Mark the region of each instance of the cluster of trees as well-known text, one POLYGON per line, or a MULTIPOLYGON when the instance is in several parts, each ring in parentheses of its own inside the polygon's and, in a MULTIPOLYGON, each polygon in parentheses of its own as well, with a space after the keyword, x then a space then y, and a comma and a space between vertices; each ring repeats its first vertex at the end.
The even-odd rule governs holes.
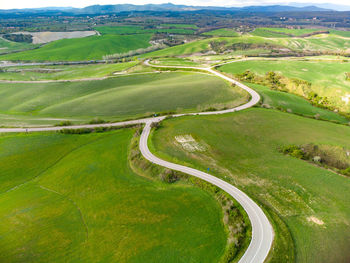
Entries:
POLYGON ((16 42, 21 42, 32 43, 32 35, 26 34, 4 34, 2 37, 8 40, 16 42))
POLYGON ((311 89, 312 85, 311 83, 307 81, 294 78, 290 79, 274 72, 267 72, 264 76, 260 76, 248 70, 245 71, 245 72, 235 75, 235 77, 242 81, 254 83, 266 86, 274 90, 277 90, 285 92, 290 92, 303 97, 306 99, 314 106, 331 110, 335 110, 335 108, 331 103, 328 98, 319 95, 311 89))
POLYGON ((339 147, 324 145, 321 146, 310 143, 305 145, 300 146, 296 145, 288 145, 280 148, 280 151, 285 154, 297 158, 315 163, 322 167, 331 169, 335 171, 344 175, 350 176, 350 162, 346 156, 349 151, 346 150, 339 147))
POLYGON ((103 56, 103 60, 109 60, 125 58, 143 54, 161 49, 168 47, 164 44, 158 44, 145 48, 141 48, 136 50, 132 50, 124 53, 119 53, 107 55, 103 56))

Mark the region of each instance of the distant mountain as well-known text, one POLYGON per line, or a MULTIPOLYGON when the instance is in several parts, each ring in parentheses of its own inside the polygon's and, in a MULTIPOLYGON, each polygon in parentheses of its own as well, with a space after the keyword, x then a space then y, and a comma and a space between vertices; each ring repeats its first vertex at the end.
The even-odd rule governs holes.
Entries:
POLYGON ((321 8, 329 9, 337 11, 350 11, 350 2, 349 5, 340 5, 329 3, 323 3, 319 4, 311 3, 290 3, 289 6, 299 7, 303 7, 313 5, 318 7, 321 8))
POLYGON ((83 8, 59 7, 50 7, 27 9, 0 10, 0 13, 7 14, 26 14, 30 13, 37 14, 46 13, 53 14, 56 12, 59 14, 65 13, 70 14, 85 14, 89 15, 106 14, 137 11, 154 11, 161 12, 170 11, 175 12, 209 10, 256 13, 279 12, 310 12, 331 11, 331 9, 322 8, 314 5, 298 7, 299 6, 283 5, 255 6, 237 7, 224 7, 202 6, 195 6, 177 5, 170 3, 165 4, 154 4, 138 5, 128 4, 106 5, 94 5, 83 8))

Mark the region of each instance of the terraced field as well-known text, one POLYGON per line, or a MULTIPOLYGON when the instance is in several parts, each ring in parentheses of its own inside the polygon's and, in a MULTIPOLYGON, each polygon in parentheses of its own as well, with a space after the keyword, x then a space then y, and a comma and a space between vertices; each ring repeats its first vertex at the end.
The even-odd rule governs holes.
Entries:
POLYGON ((57 124, 62 118, 71 120, 75 122, 87 122, 96 116, 108 120, 120 120, 147 116, 157 113, 173 111, 182 112, 191 112, 205 110, 211 107, 222 107, 243 104, 248 96, 237 87, 231 87, 224 81, 216 77, 204 74, 178 72, 171 73, 142 74, 118 77, 95 81, 64 82, 35 84, 19 83, 0 83, 0 121, 1 125, 17 126, 41 124, 57 124))
POLYGON ((137 35, 113 35, 93 36, 84 38, 72 39, 65 39, 52 42, 38 49, 0 56, 0 60, 13 60, 36 61, 77 61, 96 60, 101 59, 105 55, 117 53, 122 53, 141 48, 145 48, 151 45, 149 43, 152 34, 139 34, 137 35))
POLYGON ((312 83, 311 89, 321 96, 325 96, 337 107, 344 111, 350 111, 350 104, 347 99, 348 95, 350 98, 350 82, 346 78, 345 72, 349 72, 350 68, 349 62, 335 61, 317 61, 273 60, 263 61, 256 60, 252 61, 247 61, 237 62, 219 67, 222 71, 233 74, 245 72, 243 71, 248 70, 264 76, 269 71, 273 71, 281 74, 289 78, 296 78, 308 81, 312 83))
POLYGON ((196 187, 185 184, 168 184, 155 179, 143 177, 131 170, 128 159, 129 145, 135 130, 127 129, 107 133, 83 135, 64 135, 55 133, 23 135, 0 135, 0 142, 0 223, 0 262, 94 262, 98 261, 117 262, 170 262, 191 261, 212 263, 219 261, 225 250, 227 239, 221 208, 212 196, 196 187))
POLYGON ((188 117, 164 121, 161 128, 157 129, 152 136, 152 146, 154 150, 161 158, 193 167, 205 171, 209 166, 211 173, 237 186, 264 206, 270 215, 275 225, 276 240, 272 262, 345 262, 349 262, 349 243, 350 233, 348 227, 350 220, 350 211, 347 205, 350 196, 347 190, 350 186, 350 182, 347 178, 294 157, 286 156, 279 152, 279 147, 292 144, 300 145, 310 143, 350 148, 350 127, 314 120, 276 111, 263 109, 250 109, 242 112, 218 116, 188 117), (191 135, 197 143, 200 150, 192 151, 176 142, 176 136, 186 136, 191 135))

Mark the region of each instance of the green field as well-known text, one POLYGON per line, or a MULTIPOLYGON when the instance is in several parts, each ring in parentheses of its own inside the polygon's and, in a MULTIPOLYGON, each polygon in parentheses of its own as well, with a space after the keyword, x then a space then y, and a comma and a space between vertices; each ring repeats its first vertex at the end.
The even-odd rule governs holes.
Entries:
POLYGON ((189 59, 183 58, 169 57, 165 57, 167 58, 161 58, 153 60, 152 59, 152 64, 160 65, 164 66, 168 65, 169 66, 175 66, 194 67, 200 67, 201 65, 189 59))
POLYGON ((350 37, 350 31, 346 31, 330 29, 326 28, 320 29, 298 29, 278 28, 256 28, 255 30, 251 32, 252 35, 266 37, 272 37, 270 38, 279 37, 291 37, 289 36, 299 37, 308 34, 316 32, 327 31, 331 34, 344 37, 350 37))
POLYGON ((177 28, 192 29, 198 29, 198 27, 196 25, 192 24, 162 24, 159 26, 166 28, 177 28))
POLYGON ((6 40, 0 37, 0 54, 16 51, 28 49, 36 47, 37 45, 26 43, 14 42, 6 40))
POLYGON ((226 82, 216 77, 205 74, 178 72, 176 73, 164 73, 142 74, 116 77, 103 80, 90 81, 44 83, 0 83, 0 126, 16 126, 41 124, 45 120, 46 124, 56 124, 60 121, 50 118, 67 118, 79 123, 89 121, 95 117, 100 117, 106 120, 120 120, 148 116, 155 113, 174 111, 181 112, 191 112, 205 110, 210 107, 219 107, 239 105, 245 103, 247 94, 237 87, 232 87, 226 82))
POLYGON ((206 32, 201 35, 203 35, 225 37, 235 37, 240 35, 233 29, 227 28, 221 28, 223 29, 219 29, 206 32))
POLYGON ((308 101, 301 97, 296 95, 284 92, 277 91, 261 85, 249 83, 244 83, 252 88, 260 94, 262 98, 262 103, 263 107, 270 108, 275 108, 291 113, 319 119, 332 121, 341 123, 345 124, 349 123, 349 119, 346 118, 334 112, 324 109, 312 106, 308 101))
POLYGON ((137 35, 113 35, 93 36, 84 38, 72 39, 65 39, 52 42, 38 49, 0 56, 0 60, 13 60, 36 61, 81 61, 102 59, 104 55, 127 52, 133 50, 150 46, 149 42, 151 38, 152 34, 139 34, 137 35))
POLYGON ((128 69, 138 64, 138 61, 129 62, 114 64, 101 64, 65 66, 45 66, 15 67, 7 68, 5 72, 0 72, 0 80, 23 81, 52 80, 68 80, 81 79, 96 78, 100 78, 112 75, 115 72, 120 72, 128 69))
POLYGON ((249 70, 258 74, 263 75, 269 71, 277 72, 289 78, 296 78, 308 81, 313 84, 311 88, 313 90, 321 96, 326 96, 337 107, 344 111, 350 111, 350 104, 345 102, 346 95, 350 93, 350 82, 346 80, 346 76, 345 73, 350 71, 350 62, 316 61, 281 60, 268 60, 264 61, 258 60, 253 61, 247 61, 237 62, 225 65, 219 68, 222 71, 233 74, 245 72, 245 70, 249 70))
POLYGON ((129 129, 107 133, 83 135, 42 134, 20 135, 1 135, 0 140, 0 175, 0 262, 126 262, 130 263, 159 262, 218 262, 225 251, 227 236, 222 216, 222 210, 218 203, 211 195, 196 187, 182 183, 170 184, 137 175, 129 166, 128 158, 129 144, 135 130, 129 129))
POLYGON ((165 121, 159 129, 152 135, 152 146, 156 154, 163 158, 204 170, 210 167, 211 173, 228 181, 237 186, 261 204, 272 217, 275 227, 276 239, 275 248, 272 253, 273 257, 271 262, 295 262, 293 258, 296 257, 296 262, 325 262, 330 263, 349 262, 349 240, 350 236, 349 225, 350 220, 349 193, 350 182, 347 178, 299 159, 281 154, 277 148, 285 145, 294 144, 300 145, 310 143, 350 148, 350 127, 314 120, 276 111, 263 109, 250 109, 243 112, 218 116, 187 117, 165 121), (187 152, 180 144, 175 141, 175 136, 190 134, 198 143, 204 147, 205 151, 187 152))

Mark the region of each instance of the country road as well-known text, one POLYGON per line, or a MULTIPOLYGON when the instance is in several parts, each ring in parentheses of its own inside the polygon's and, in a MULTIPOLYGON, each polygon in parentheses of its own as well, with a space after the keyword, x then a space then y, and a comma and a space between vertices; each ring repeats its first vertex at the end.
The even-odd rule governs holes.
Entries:
MULTIPOLYGON (((151 162, 164 167, 186 173, 199 178, 215 185, 229 194, 240 203, 248 215, 252 226, 252 238, 249 246, 239 261, 241 263, 260 263, 264 262, 271 248, 274 236, 273 229, 268 219, 261 208, 250 198, 244 193, 232 185, 216 177, 195 169, 162 160, 152 154, 149 149, 147 144, 151 128, 152 122, 159 122, 165 119, 165 116, 150 118, 121 122, 90 125, 79 125, 64 127, 53 127, 27 128, 0 128, 0 133, 36 132, 47 131, 57 131, 68 128, 71 129, 105 127, 115 127, 136 124, 145 124, 140 141, 140 151, 145 158, 151 162)), ((255 105, 259 102, 260 98, 259 94, 250 88, 241 83, 218 72, 211 68, 185 67, 180 67, 174 66, 171 68, 201 70, 206 71, 240 87, 248 92, 251 96, 250 102, 237 107, 220 111, 192 113, 188 114, 180 114, 172 115, 172 117, 178 117, 186 115, 208 115, 221 114, 243 110, 251 107, 255 105)), ((165 68, 170 68, 170 66, 151 65, 148 59, 145 64, 152 67, 165 68)))

